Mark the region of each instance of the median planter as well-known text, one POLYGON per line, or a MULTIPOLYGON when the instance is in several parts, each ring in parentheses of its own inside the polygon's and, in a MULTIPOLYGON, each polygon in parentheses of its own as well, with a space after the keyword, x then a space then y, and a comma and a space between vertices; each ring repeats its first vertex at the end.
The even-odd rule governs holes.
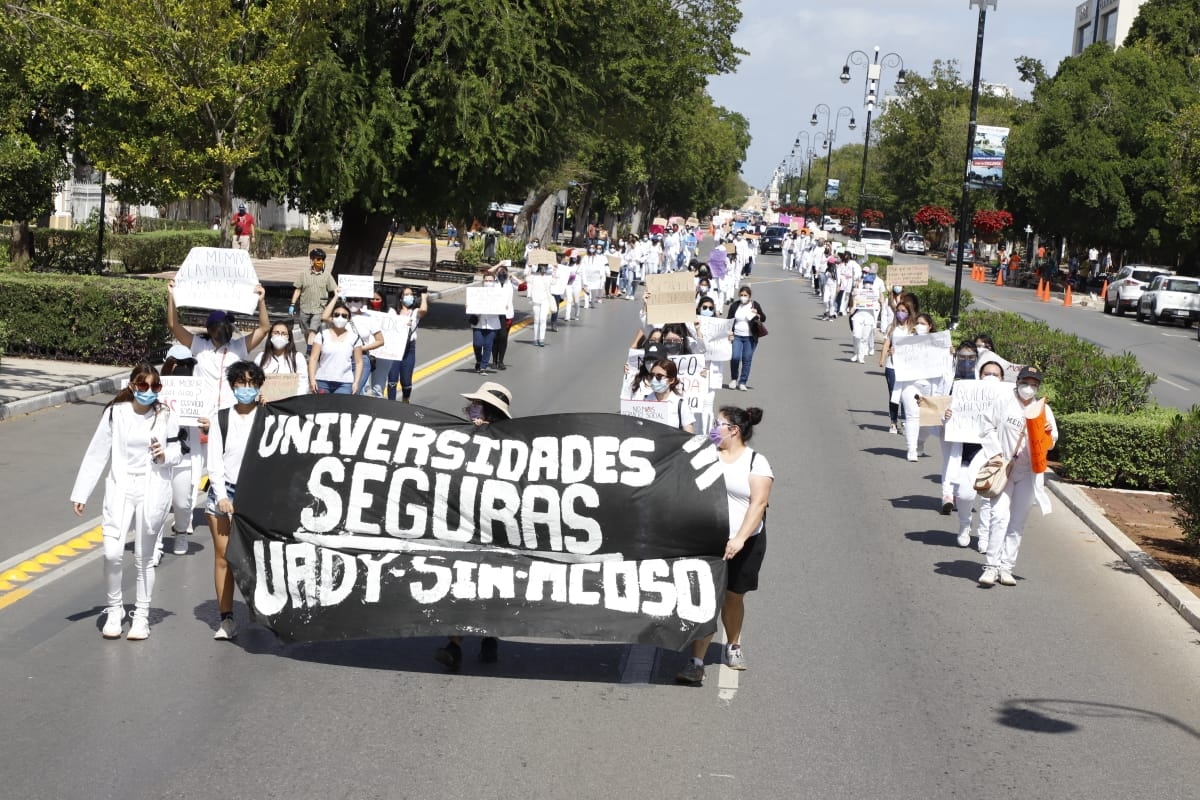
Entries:
POLYGON ((1058 450, 1063 475, 1073 481, 1099 487, 1150 490, 1170 490, 1174 483, 1169 432, 1178 414, 1177 410, 1151 406, 1133 414, 1076 413, 1057 416, 1060 435, 1058 450))

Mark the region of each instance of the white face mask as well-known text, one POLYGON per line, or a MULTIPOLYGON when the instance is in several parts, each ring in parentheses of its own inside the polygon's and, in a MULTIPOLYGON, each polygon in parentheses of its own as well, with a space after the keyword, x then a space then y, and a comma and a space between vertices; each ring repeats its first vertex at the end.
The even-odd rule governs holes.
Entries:
POLYGON ((742 296, 739 301, 743 304, 749 304, 751 298, 747 296, 742 296))
POLYGON ((930 332, 929 325, 922 323, 916 324, 914 329, 916 334, 921 335, 927 334, 930 332))
POLYGON ((278 350, 284 349, 290 340, 289 336, 273 335, 270 340, 273 347, 278 350))
POLYGON ((1035 398, 1037 394, 1037 388, 1029 384, 1022 384, 1017 387, 1017 394, 1022 400, 1029 401, 1035 398))
POLYGON ((358 302, 352 302, 348 304, 349 310, 353 313, 359 313, 362 309, 362 304, 358 302))
POLYGON ((345 328, 348 323, 348 318, 336 316, 332 318, 331 322, 334 327, 340 330, 345 328))
POLYGON ((982 380, 987 381, 1000 381, 1001 379, 1000 377, 995 375, 990 374, 982 377, 982 380))

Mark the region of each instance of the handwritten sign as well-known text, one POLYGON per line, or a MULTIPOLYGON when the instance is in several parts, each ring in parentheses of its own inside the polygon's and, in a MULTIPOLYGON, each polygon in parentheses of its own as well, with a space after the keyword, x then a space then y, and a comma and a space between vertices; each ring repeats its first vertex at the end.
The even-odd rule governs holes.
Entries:
POLYGON ((193 247, 175 277, 174 299, 177 306, 229 311, 241 314, 249 314, 255 311, 259 301, 254 289, 259 282, 248 252, 234 249, 207 247, 193 247))
POLYGON ((959 380, 954 383, 950 406, 951 418, 945 423, 944 440, 952 442, 963 442, 978 443, 982 441, 981 431, 986 417, 995 404, 1011 396, 1013 389, 1012 384, 1001 381, 959 380))
POLYGON ((338 278, 339 293, 346 298, 362 298, 369 299, 374 295, 374 280, 372 275, 356 275, 340 274, 338 278))
POLYGON ((910 264, 904 265, 892 264, 887 267, 886 274, 886 283, 890 286, 910 286, 927 285, 929 281, 929 264, 910 264))
POLYGON ((941 331, 930 334, 906 336, 893 339, 892 359, 895 370, 895 380, 903 382, 940 377, 949 373, 951 366, 951 335, 949 331, 941 331))
POLYGON ((853 305, 856 310, 873 311, 877 311, 880 306, 878 289, 861 287, 853 290, 853 305))
POLYGON ((197 427, 199 418, 207 416, 209 402, 206 398, 205 388, 207 383, 206 379, 200 376, 163 376, 161 380, 163 388, 159 395, 159 400, 168 406, 180 425, 197 427))
POLYGON ((677 400, 658 401, 622 399, 620 414, 669 425, 674 425, 674 412, 677 407, 677 400))
POLYGON ((683 392, 684 406, 694 412, 698 412, 704 404, 711 392, 707 376, 705 355, 699 354, 667 356, 675 363, 678 370, 678 380, 683 392))
POLYGON ((699 327, 700 338, 704 341, 707 360, 711 362, 722 362, 731 360, 732 354, 732 343, 729 338, 734 321, 730 319, 717 317, 697 317, 697 323, 699 327))
POLYGON ((1004 369, 1003 380, 1011 383, 1015 383, 1018 376, 1024 365, 1012 363, 991 352, 979 353, 977 368, 982 370, 983 365, 989 362, 994 362, 1000 365, 1004 369))
POLYGON ((395 360, 400 360, 404 358, 416 316, 412 314, 377 314, 375 320, 379 323, 384 339, 384 345, 371 351, 378 359, 395 360))
POLYGON ((664 274, 646 275, 646 286, 649 297, 646 302, 647 322, 653 325, 660 325, 691 320, 696 316, 696 296, 693 277, 690 272, 676 272, 664 274))
POLYGON ((526 267, 535 267, 541 265, 554 265, 558 262, 554 252, 550 250, 541 248, 530 250, 526 257, 526 267))
POLYGON ((295 396, 301 393, 298 388, 298 379, 295 373, 276 373, 266 375, 264 383, 259 393, 265 402, 271 402, 295 396))
POLYGON ((502 286, 485 287, 481 286, 468 286, 465 291, 465 310, 468 315, 495 315, 506 316, 508 311, 509 295, 507 288, 502 286))

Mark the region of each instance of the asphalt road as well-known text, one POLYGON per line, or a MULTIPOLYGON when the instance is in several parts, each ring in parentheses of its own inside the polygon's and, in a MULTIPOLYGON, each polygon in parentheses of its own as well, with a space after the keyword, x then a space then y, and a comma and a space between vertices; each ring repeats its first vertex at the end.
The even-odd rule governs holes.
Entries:
MULTIPOLYGON (((1186 329, 1177 325, 1138 323, 1130 313, 1122 317, 1103 314, 1101 306, 1078 306, 1079 295, 1071 307, 1063 307, 1061 292, 1049 302, 1038 301, 1035 290, 970 281, 968 267, 962 285, 975 299, 975 307, 1016 312, 1029 319, 1043 321, 1053 327, 1072 333, 1113 353, 1131 352, 1136 355, 1142 367, 1159 377, 1151 392, 1160 404, 1185 410, 1200 402, 1200 343, 1195 325, 1186 329)), ((954 268, 945 266, 944 255, 934 260, 899 254, 896 263, 930 263, 932 277, 949 285, 954 283, 954 268)))
MULTIPOLYGON (((772 330, 758 350, 749 393, 722 391, 717 403, 758 404, 766 413, 754 444, 769 458, 777 477, 769 511, 770 545, 761 591, 749 596, 745 644, 750 669, 739 676, 712 665, 702 689, 672 684, 682 656, 641 647, 561 641, 505 641, 498 665, 481 665, 469 639, 462 673, 448 676, 430 657, 438 640, 419 639, 282 646, 236 611, 244 630, 235 644, 214 643, 210 542, 201 526, 187 556, 166 556, 158 574, 150 641, 102 641, 97 618, 103 599, 99 560, 86 559, 0 611, 0 682, 5 691, 0 796, 18 798, 509 798, 845 798, 1193 798, 1200 729, 1200 636, 1066 510, 1032 515, 1013 587, 977 588, 981 556, 956 546, 949 518, 937 515, 936 459, 907 463, 900 439, 886 433, 886 399, 879 369, 849 363, 850 340, 844 321, 823 323, 806 284, 768 257, 752 276, 772 330)), ((614 410, 624 351, 637 325, 636 303, 608 302, 535 349, 523 331, 510 346, 510 370, 498 377, 514 391, 516 415, 614 410)), ((5 557, 72 527, 66 495, 100 407, 92 402, 0 423, 5 557)), ((416 401, 454 411, 480 380, 462 363, 417 386, 416 401)), ((421 333, 420 362, 466 342, 446 311, 447 326, 421 333)))

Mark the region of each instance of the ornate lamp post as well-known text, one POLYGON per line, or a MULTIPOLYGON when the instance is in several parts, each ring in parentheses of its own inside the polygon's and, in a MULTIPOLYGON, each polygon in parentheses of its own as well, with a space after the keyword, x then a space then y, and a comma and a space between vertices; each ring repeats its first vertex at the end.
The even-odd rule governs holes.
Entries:
POLYGON ((820 103, 815 106, 814 111, 810 119, 810 125, 817 126, 819 113, 824 115, 826 124, 826 131, 822 136, 827 153, 826 160, 826 181, 822 204, 822 216, 826 215, 828 198, 828 185, 832 154, 836 140, 836 132, 843 114, 849 118, 848 129, 852 131, 856 126, 853 110, 847 106, 843 106, 838 109, 836 116, 831 120, 831 109, 825 103, 820 103))
POLYGON ((861 238, 862 217, 866 194, 867 159, 870 145, 870 133, 872 117, 876 102, 879 81, 883 68, 899 68, 895 83, 899 86, 905 85, 906 75, 902 58, 894 52, 880 56, 880 48, 875 46, 873 59, 861 50, 854 50, 848 55, 839 79, 844 83, 849 83, 851 76, 851 64, 867 67, 864 88, 864 100, 867 111, 857 213, 859 234, 857 238, 861 238))

